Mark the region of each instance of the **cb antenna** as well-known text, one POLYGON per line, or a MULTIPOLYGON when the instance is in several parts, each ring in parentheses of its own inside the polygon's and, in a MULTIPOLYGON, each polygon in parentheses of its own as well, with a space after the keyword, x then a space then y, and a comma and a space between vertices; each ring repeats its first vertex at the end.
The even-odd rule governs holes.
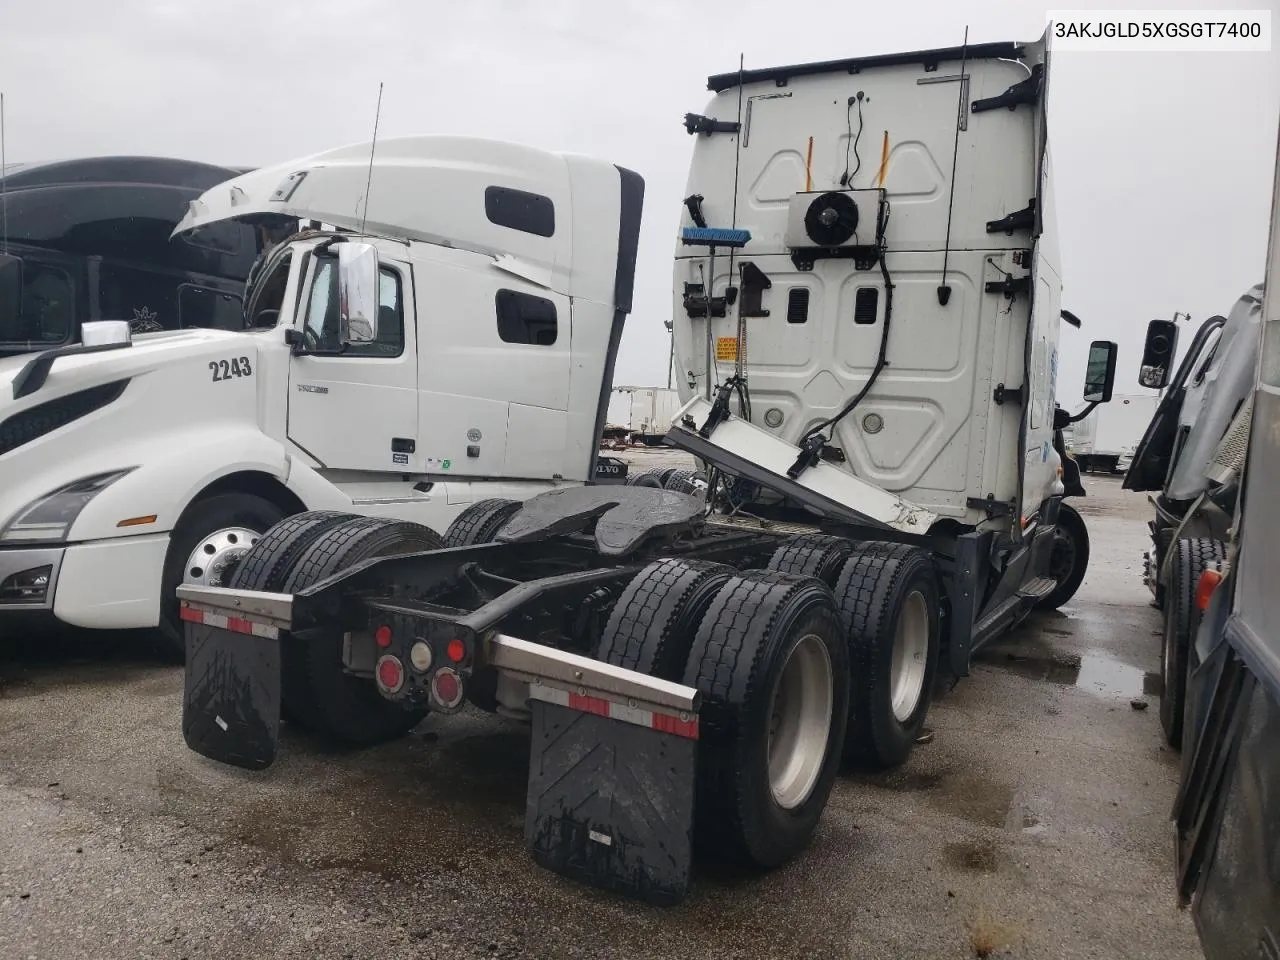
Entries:
POLYGON ((0 211, 2 211, 2 223, 0 223, 0 252, 8 254, 7 198, 6 180, 7 172, 5 149, 5 127, 4 94, 0 91, 0 211))
POLYGON ((383 83, 380 81, 378 94, 373 135, 371 145, 365 198, 360 231, 362 235, 365 231, 371 186, 372 174, 374 161, 383 87, 383 83))

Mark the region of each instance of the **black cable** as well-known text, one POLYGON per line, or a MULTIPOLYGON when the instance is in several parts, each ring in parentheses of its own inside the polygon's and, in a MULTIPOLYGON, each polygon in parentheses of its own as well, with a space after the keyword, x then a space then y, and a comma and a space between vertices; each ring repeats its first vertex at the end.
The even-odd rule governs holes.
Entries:
MULTIPOLYGON (((894 287, 887 266, 885 255, 885 242, 881 239, 878 258, 885 287, 885 320, 877 360, 867 381, 855 397, 840 410, 836 415, 808 430, 801 439, 801 443, 828 428, 834 426, 856 408, 873 386, 887 363, 887 347, 892 309, 894 287)), ((882 237, 889 218, 889 205, 887 200, 884 205, 885 212, 881 230, 882 237)))
POLYGON ((860 169, 860 158, 858 154, 857 145, 863 129, 862 105, 863 93, 859 91, 856 98, 852 98, 846 113, 847 125, 846 156, 846 164, 845 171, 840 181, 841 186, 848 186, 860 169), (853 102, 857 103, 858 111, 859 126, 855 137, 851 128, 853 102), (849 171, 849 157, 851 148, 856 165, 851 175, 849 171))

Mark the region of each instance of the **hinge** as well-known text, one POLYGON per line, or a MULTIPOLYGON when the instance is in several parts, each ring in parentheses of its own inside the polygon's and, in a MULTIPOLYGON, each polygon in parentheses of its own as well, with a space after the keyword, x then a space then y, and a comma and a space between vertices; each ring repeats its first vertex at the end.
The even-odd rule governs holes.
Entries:
POLYGON ((1007 402, 1021 404, 1023 401, 1023 387, 1006 387, 1004 383, 999 383, 996 387, 993 393, 994 402, 999 406, 1007 402))
POLYGON ((993 494, 989 494, 984 498, 971 497, 967 499, 967 507, 971 509, 979 509, 985 511, 989 518, 1005 517, 1013 515, 1013 508, 1011 503, 996 500, 993 494))
POLYGON ((1007 88, 1003 93, 992 97, 974 101, 971 106, 971 112, 975 114, 1004 107, 1013 110, 1020 105, 1033 105, 1039 101, 1042 89, 1043 73, 1043 64, 1035 64, 1031 69, 1031 75, 1007 88))
POLYGON ((741 125, 735 121, 723 121, 692 113, 687 113, 684 119, 684 125, 688 134, 737 133, 741 125))
POLYGON ((1028 292, 1030 288, 1030 274, 1019 277, 1014 277, 1010 274, 1006 274, 1003 280, 986 282, 984 290, 988 293, 1001 293, 1008 299, 1013 299, 1016 294, 1028 292))
POLYGON ((1033 229, 1035 222, 1036 199, 1032 198, 1026 207, 997 220, 987 221, 986 226, 986 233, 1004 233, 1011 236, 1015 231, 1033 229))

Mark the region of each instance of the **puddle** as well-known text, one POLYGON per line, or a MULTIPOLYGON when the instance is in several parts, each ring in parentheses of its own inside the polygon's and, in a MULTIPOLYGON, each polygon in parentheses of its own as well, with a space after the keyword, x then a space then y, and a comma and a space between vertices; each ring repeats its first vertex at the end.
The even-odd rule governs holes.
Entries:
POLYGON ((1101 653, 1090 653, 1083 656, 1052 654, 1041 656, 1029 656, 1013 653, 994 653, 978 658, 979 662, 1035 680, 1080 689, 1100 697, 1110 699, 1127 699, 1145 696, 1159 696, 1162 691, 1162 682, 1158 673, 1150 673, 1101 653))
POLYGON ((1004 827, 1013 799, 1013 790, 1007 785, 978 775, 973 771, 955 771, 947 769, 939 771, 913 771, 897 770, 865 778, 868 783, 881 789, 901 793, 922 793, 933 806, 946 813, 979 824, 998 827, 1004 827))

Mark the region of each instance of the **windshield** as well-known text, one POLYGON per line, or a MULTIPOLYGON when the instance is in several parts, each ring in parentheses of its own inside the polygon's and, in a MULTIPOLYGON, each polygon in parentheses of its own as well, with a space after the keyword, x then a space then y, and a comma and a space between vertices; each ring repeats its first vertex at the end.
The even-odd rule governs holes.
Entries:
POLYGON ((75 313, 75 284, 70 272, 59 267, 25 258, 21 260, 21 295, 17 314, 7 313, 0 316, 0 341, 9 344, 32 344, 42 346, 52 346, 66 342, 71 336, 75 313))

